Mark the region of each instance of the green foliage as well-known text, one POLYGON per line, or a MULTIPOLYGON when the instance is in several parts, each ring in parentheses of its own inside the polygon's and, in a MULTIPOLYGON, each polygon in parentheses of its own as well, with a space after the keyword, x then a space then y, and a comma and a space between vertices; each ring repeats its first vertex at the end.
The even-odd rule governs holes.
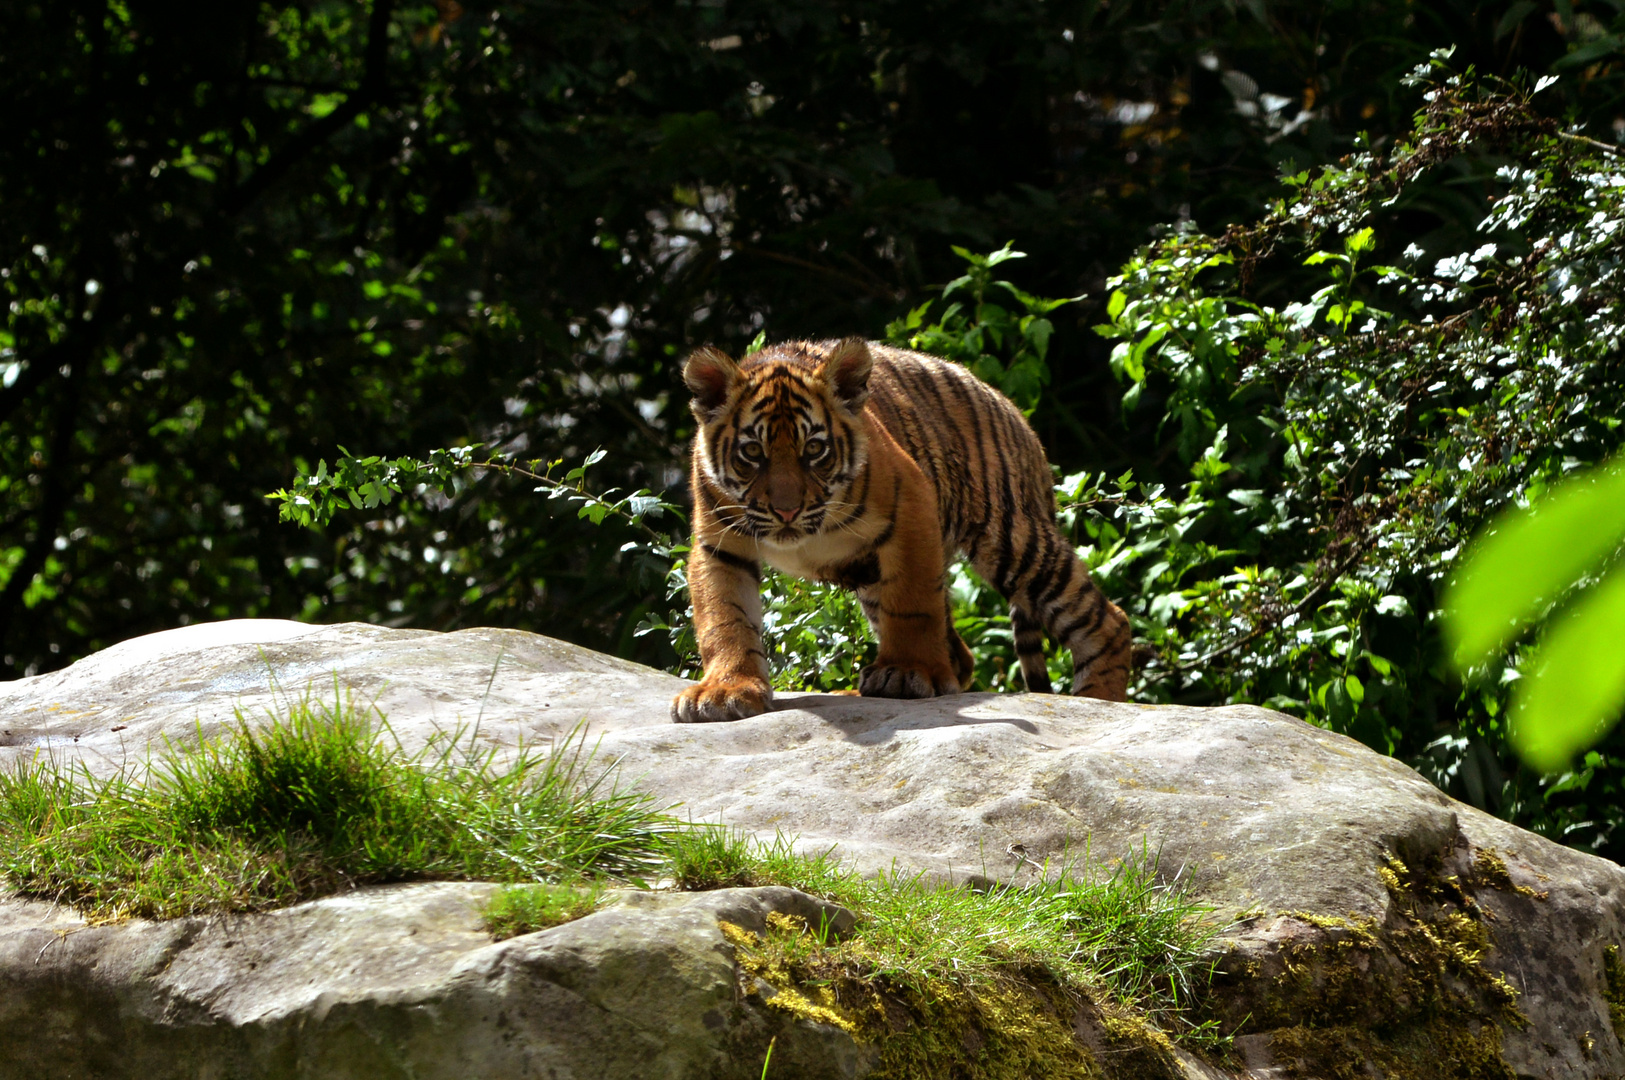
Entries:
POLYGON ((776 690, 822 692, 855 689, 862 668, 874 659, 876 648, 873 635, 855 595, 833 586, 818 584, 773 571, 764 575, 762 631, 776 690))
POLYGON ((634 879, 658 867, 677 821, 650 809, 647 797, 615 788, 609 769, 596 768, 580 739, 568 739, 545 754, 526 748, 509 764, 458 731, 409 754, 390 742, 383 717, 338 694, 330 705, 305 696, 265 724, 252 726, 240 717, 238 732, 188 748, 171 747, 166 759, 101 779, 38 759, 0 777, 0 872, 17 891, 72 904, 94 919, 165 918, 204 912, 261 910, 305 900, 360 883, 421 879, 569 882, 600 876, 634 879))
POLYGON ((1592 474, 1568 478, 1531 506, 1509 509, 1489 524, 1456 574, 1443 604, 1447 635, 1454 640, 1453 661, 1462 670, 1490 663, 1535 620, 1583 581, 1591 585, 1554 616, 1531 663, 1532 672, 1517 683, 1508 727, 1513 747, 1534 767, 1553 774, 1569 768, 1576 753, 1596 743, 1618 721, 1625 699, 1625 572, 1611 564, 1625 541, 1625 464, 1618 459, 1592 474))
MULTIPOLYGON (((1455 793, 1568 842, 1618 853, 1620 758, 1606 748, 1573 774, 1520 773, 1506 748, 1506 698, 1523 664, 1520 651, 1463 688, 1449 677, 1435 615, 1439 593, 1463 543, 1500 509, 1530 500, 1567 473, 1612 452, 1624 414, 1617 231, 1625 225, 1625 187, 1618 150, 1563 131, 1534 107, 1539 87, 1449 72, 1442 54, 1414 75, 1426 92, 1414 133, 1385 152, 1367 148, 1336 166, 1287 178, 1292 192, 1263 219, 1212 238, 1184 229, 1149 247, 1113 279, 1106 334, 1132 410, 1154 404, 1186 474, 1180 496, 1089 480, 1109 497, 1082 521, 1089 558, 1111 594, 1126 597, 1138 637, 1154 650, 1135 691, 1148 700, 1255 701, 1281 707, 1409 760, 1455 793), (1475 237, 1430 236, 1383 260, 1391 230, 1434 172, 1450 169, 1482 190, 1488 210, 1475 237), (1323 286, 1308 272, 1265 304, 1248 287, 1275 265, 1295 264, 1329 277, 1323 286)), ((1541 575, 1528 590, 1502 567, 1479 581, 1480 595, 1501 594, 1493 620, 1473 630, 1473 658, 1509 640, 1526 617, 1618 545, 1611 510, 1585 523, 1597 530, 1570 557, 1520 569, 1541 575)), ((1588 712, 1579 701, 1548 701, 1542 708, 1586 729, 1614 699, 1599 691, 1588 712)), ((1607 650, 1608 628, 1592 623, 1592 648, 1607 650)))
POLYGON ((943 287, 939 301, 927 301, 887 327, 887 342, 961 362, 984 381, 1000 389, 1029 415, 1036 407, 1049 380, 1048 345, 1056 327, 1046 315, 1073 301, 1037 298, 1005 280, 995 279, 992 272, 1004 261, 1027 257, 1007 243, 1002 249, 983 255, 955 246, 953 253, 970 264, 968 272, 943 287), (1017 313, 992 300, 989 289, 1001 290, 1021 306, 1017 313), (941 304, 932 321, 926 321, 927 313, 941 304), (965 294, 962 300, 951 300, 957 294, 965 294))
MULTIPOLYGON (((1552 90, 1592 136, 1609 136, 1622 72, 1610 58, 1620 17, 1510 2, 1339 0, 1331 5, 981 2, 638 5, 630 1, 358 6, 333 0, 182 9, 155 0, 99 5, 68 1, 1 6, 0 294, 0 674, 41 673, 132 635, 205 619, 267 616, 449 627, 519 625, 657 663, 672 661, 662 635, 634 632, 661 604, 662 576, 620 545, 640 535, 611 521, 590 545, 562 503, 508 499, 501 476, 478 470, 450 497, 394 499, 375 517, 293 532, 260 495, 353 445, 390 460, 434 447, 481 443, 509 461, 578 459, 602 447, 604 486, 671 491, 689 424, 676 362, 692 346, 881 332, 963 271, 951 245, 983 252, 1008 237, 1032 258, 995 270, 1035 296, 1089 293, 1161 220, 1188 219, 1214 227, 1255 217, 1276 173, 1338 159, 1358 132, 1394 133, 1410 105, 1391 77, 1441 43, 1460 42, 1464 58, 1500 69, 1584 65, 1552 90)), ((1148 424, 1119 431, 1103 347, 1084 332, 1094 309, 1081 304, 1048 312, 1048 385, 1032 416, 1056 461, 1154 479, 1161 450, 1148 424)), ((1412 205, 1406 231, 1461 230, 1482 203, 1451 177, 1412 205)), ((1024 404, 1047 368, 987 350, 1024 404)), ((952 294, 965 329, 1003 327, 976 311, 968 285, 952 294)), ((1016 323, 1036 314, 995 286, 1016 323)))
POLYGON ((1462 670, 1494 660, 1559 597, 1611 557, 1625 538, 1625 463, 1616 462, 1591 474, 1571 477, 1530 507, 1514 507, 1497 516, 1487 527, 1456 574, 1445 604, 1447 634, 1453 642, 1452 660, 1462 670))
POLYGON ((1612 573, 1549 627, 1533 659, 1531 676, 1517 686, 1509 719, 1511 742, 1525 760, 1543 772, 1556 773, 1570 767, 1576 753, 1597 743, 1617 722, 1625 705, 1625 666, 1620 657, 1620 642, 1625 640, 1625 576, 1612 573))

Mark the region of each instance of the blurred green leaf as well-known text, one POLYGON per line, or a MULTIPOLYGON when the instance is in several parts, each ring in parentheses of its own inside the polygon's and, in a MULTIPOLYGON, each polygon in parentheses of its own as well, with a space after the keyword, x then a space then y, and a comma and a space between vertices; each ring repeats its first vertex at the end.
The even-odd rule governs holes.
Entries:
POLYGON ((1625 704, 1625 569, 1617 569, 1556 618, 1539 646, 1534 673, 1518 682, 1508 733, 1514 747, 1531 766, 1551 774, 1567 767, 1575 754, 1595 743, 1616 723, 1625 704))
POLYGON ((1504 650, 1547 606, 1625 541, 1625 460, 1619 460, 1590 474, 1570 479, 1531 506, 1504 512, 1475 544, 1454 576, 1444 600, 1445 629, 1454 662, 1462 670, 1486 662, 1504 650))

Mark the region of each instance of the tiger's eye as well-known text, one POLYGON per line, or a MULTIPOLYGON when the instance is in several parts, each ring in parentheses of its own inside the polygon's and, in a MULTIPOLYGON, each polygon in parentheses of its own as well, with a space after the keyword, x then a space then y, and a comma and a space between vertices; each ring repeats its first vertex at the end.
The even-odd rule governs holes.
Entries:
POLYGON ((740 457, 747 462, 753 463, 760 462, 763 458, 763 453, 760 444, 752 442, 740 444, 739 453, 740 457))
POLYGON ((803 455, 809 460, 815 460, 823 456, 827 448, 825 440, 817 437, 806 441, 803 446, 803 455))

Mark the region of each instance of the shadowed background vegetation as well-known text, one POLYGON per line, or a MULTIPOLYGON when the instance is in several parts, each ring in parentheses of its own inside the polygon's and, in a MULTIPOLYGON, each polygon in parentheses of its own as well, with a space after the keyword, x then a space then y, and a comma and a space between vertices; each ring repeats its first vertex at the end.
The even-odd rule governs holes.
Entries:
MULTIPOLYGON (((8 4, 0 15, 0 278, 9 303, 0 354, 0 674, 38 674, 133 635, 218 617, 284 617, 425 627, 519 626, 664 666, 676 659, 665 636, 635 630, 668 610, 664 563, 616 516, 588 529, 567 500, 529 498, 529 485, 490 473, 309 532, 281 524, 266 494, 347 449, 393 457, 475 442, 527 458, 578 460, 602 447, 598 483, 682 497, 681 454, 691 426, 676 366, 694 345, 858 333, 880 337, 965 269, 952 247, 1027 252, 996 271, 1033 296, 1085 298, 1050 312, 1032 421, 1063 473, 1136 477, 1130 492, 1080 481, 1077 503, 1139 515, 1187 545, 1109 580, 1114 596, 1135 595, 1153 697, 1273 702, 1416 763, 1456 794, 1563 839, 1617 855, 1615 758, 1606 745, 1588 771, 1533 778, 1512 763, 1496 726, 1499 700, 1448 675, 1428 619, 1436 576, 1351 599, 1282 580, 1281 610, 1236 608, 1227 639, 1167 631, 1182 615, 1154 603, 1256 562, 1340 568, 1358 523, 1393 511, 1379 500, 1322 521, 1263 513, 1226 493, 1268 490, 1279 453, 1257 430, 1260 389, 1147 349, 1126 368, 1096 324, 1141 341, 1171 314, 1109 304, 1112 293, 1175 286, 1179 238, 1201 234, 1266 245, 1281 176, 1396 146, 1423 101, 1401 78, 1437 48, 1454 45, 1453 69, 1561 76, 1530 113, 1608 144, 1623 130, 1622 15, 1612 2, 1042 3, 673 3, 197 4, 138 2, 8 4), (1284 614, 1409 596, 1403 628, 1337 614, 1309 629, 1344 638, 1336 679, 1277 654, 1284 614), (1234 512, 1210 538, 1178 504, 1193 481, 1234 512), (1174 669, 1219 647, 1232 674, 1203 680, 1174 669), (1235 540, 1299 528, 1312 550, 1235 540)), ((1337 226, 1324 246, 1357 261, 1395 263, 1411 243, 1432 257, 1473 251, 1509 145, 1497 135, 1406 178, 1404 199, 1384 207, 1373 250, 1345 253, 1337 226)), ((1248 258, 1216 292, 1284 311, 1330 279, 1295 256, 1248 258)), ((1592 398, 1594 439, 1557 455, 1592 462, 1612 445, 1618 402, 1592 398)), ((1474 489, 1485 513, 1544 481, 1534 467, 1474 489)), ((1392 447, 1338 449, 1344 501, 1392 447)), ((1102 552, 1133 532, 1120 516, 1112 536, 1079 531, 1102 552)), ((1282 402, 1321 384, 1275 384, 1282 402)), ((1441 567, 1443 543, 1417 559, 1441 567)))

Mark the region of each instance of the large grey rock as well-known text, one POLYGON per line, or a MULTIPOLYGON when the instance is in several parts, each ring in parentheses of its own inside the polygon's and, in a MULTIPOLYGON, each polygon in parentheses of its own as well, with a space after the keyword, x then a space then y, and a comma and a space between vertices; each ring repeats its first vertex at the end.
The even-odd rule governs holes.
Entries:
MULTIPOLYGON (((305 1077, 335 1080, 462 1078, 756 1077, 775 1021, 754 997, 741 997, 719 919, 760 933, 772 910, 817 919, 823 907, 811 897, 785 888, 733 889, 709 893, 622 895, 618 904, 561 927, 493 944, 479 928, 478 909, 492 885, 437 883, 368 889, 267 914, 86 927, 41 903, 8 903, 0 915, 0 1076, 46 1080, 59 1077, 305 1077)), ((868 1053, 837 1028, 794 1023, 780 1032, 774 1055, 788 1068, 818 1060, 824 1077, 857 1077, 868 1053)))
MULTIPOLYGON (((452 634, 248 620, 188 628, 126 642, 54 674, 0 685, 0 766, 44 751, 104 773, 139 762, 162 739, 185 740, 261 714, 288 694, 333 694, 334 682, 375 703, 408 745, 457 728, 504 751, 581 731, 603 757, 619 757, 621 777, 699 820, 719 820, 769 838, 781 831, 811 849, 831 847, 870 870, 896 865, 948 876, 1028 880, 1048 861, 1088 852, 1099 863, 1159 851, 1162 875, 1183 877, 1224 916, 1250 915, 1229 932, 1228 976, 1238 996, 1276 1028, 1242 1039, 1243 1058, 1259 1073, 1327 1068, 1311 1055, 1283 1056, 1290 1028, 1381 1023, 1381 1015, 1354 1001, 1333 1017, 1267 989, 1262 982, 1317 967, 1319 950, 1363 950, 1362 972, 1417 965, 1370 935, 1411 932, 1468 904, 1494 941, 1482 967, 1514 987, 1521 1016, 1487 1017, 1505 1061, 1519 1076, 1625 1075, 1625 1050, 1609 1019, 1603 952, 1625 940, 1625 870, 1534 836, 1444 796, 1411 770, 1347 739, 1263 708, 1140 707, 1053 696, 969 694, 914 703, 813 694, 782 698, 773 713, 727 725, 670 724, 667 704, 682 680, 524 632, 472 630, 452 634)), ((0 913, 8 941, 45 942, 43 908, 13 905, 0 913)), ((133 924, 93 932, 155 943, 184 931, 133 924)), ((225 1028, 243 1027, 239 1014, 198 1006, 225 1028)), ((13 971, 39 945, 11 945, 6 971, 13 971)), ((660 1075, 708 1076, 687 1057, 660 1075)), ((37 966, 65 963, 74 950, 51 946, 37 966)), ((251 985, 264 976, 227 964, 230 979, 251 985)), ((471 895, 476 886, 437 886, 436 897, 471 895)), ((121 979, 149 978, 133 960, 121 979)), ((109 984, 108 1010, 127 998, 109 984)), ((1465 985, 1458 971, 1442 970, 1446 984, 1465 985)), ((376 993, 411 995, 404 983, 376 993)))

